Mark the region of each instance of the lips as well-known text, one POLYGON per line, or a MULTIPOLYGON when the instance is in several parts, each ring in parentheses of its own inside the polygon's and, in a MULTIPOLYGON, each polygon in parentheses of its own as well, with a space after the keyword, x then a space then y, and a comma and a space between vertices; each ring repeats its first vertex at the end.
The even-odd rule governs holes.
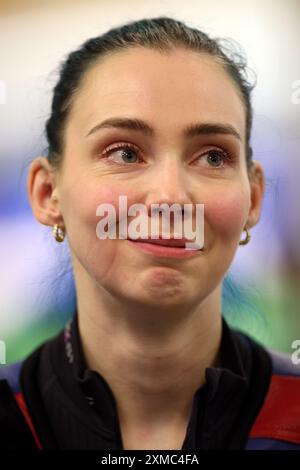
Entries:
POLYGON ((186 244, 187 243, 191 243, 191 240, 183 238, 181 239, 176 239, 172 238, 168 239, 164 239, 161 237, 158 239, 147 238, 141 239, 143 238, 137 239, 129 239, 130 241, 137 242, 151 243, 151 244, 164 246, 185 248, 186 244))

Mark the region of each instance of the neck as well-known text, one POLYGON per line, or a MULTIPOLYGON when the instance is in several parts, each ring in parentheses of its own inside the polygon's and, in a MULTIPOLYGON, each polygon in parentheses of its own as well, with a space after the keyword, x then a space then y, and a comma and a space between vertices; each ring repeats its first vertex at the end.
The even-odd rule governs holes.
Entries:
POLYGON ((190 413, 194 392, 205 382, 205 368, 218 365, 218 355, 220 346, 222 325, 220 310, 221 289, 220 285, 202 304, 196 306, 184 305, 171 309, 162 309, 158 306, 128 304, 113 297, 105 291, 81 278, 77 286, 77 302, 80 337, 86 361, 89 367, 102 375, 109 385, 116 400, 121 419, 125 422, 130 418, 130 423, 158 423, 162 421, 186 420, 190 413))

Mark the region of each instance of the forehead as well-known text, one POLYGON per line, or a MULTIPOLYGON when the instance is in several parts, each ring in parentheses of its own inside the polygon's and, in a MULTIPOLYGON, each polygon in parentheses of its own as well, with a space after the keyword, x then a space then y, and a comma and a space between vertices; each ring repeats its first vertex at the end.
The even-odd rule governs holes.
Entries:
POLYGON ((197 121, 212 121, 229 123, 238 129, 243 137, 245 132, 245 109, 237 87, 230 77, 216 60, 207 55, 184 50, 177 50, 168 54, 144 48, 135 48, 116 53, 103 59, 93 66, 84 76, 72 108, 70 119, 70 125, 84 133, 88 132, 89 128, 99 120, 115 116, 130 115, 143 118, 152 122, 153 126, 169 132, 178 132, 190 122, 197 121))

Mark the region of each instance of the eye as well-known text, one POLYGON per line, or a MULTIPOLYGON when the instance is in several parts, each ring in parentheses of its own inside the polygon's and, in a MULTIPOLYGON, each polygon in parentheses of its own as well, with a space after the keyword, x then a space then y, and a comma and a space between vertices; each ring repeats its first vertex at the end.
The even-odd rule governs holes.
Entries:
POLYGON ((220 150, 214 149, 208 151, 201 155, 200 154, 199 160, 201 161, 202 159, 202 162, 204 157, 208 163, 210 167, 217 168, 223 167, 226 162, 226 161, 230 160, 230 156, 225 152, 220 150))
POLYGON ((130 144, 118 144, 113 147, 107 149, 102 153, 109 156, 105 158, 108 160, 118 164, 125 164, 138 163, 140 160, 138 155, 140 151, 134 145, 130 144))

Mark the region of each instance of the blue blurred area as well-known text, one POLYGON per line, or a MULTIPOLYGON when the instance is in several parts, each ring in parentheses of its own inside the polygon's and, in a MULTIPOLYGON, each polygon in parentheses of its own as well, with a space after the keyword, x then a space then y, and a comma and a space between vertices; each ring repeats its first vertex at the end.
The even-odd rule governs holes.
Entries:
MULTIPOLYGON (((86 39, 102 32, 117 23, 133 18, 132 12, 136 11, 136 18, 144 17, 143 2, 118 2, 118 12, 107 2, 78 2, 71 8, 63 0, 59 2, 38 2, 27 9, 22 1, 17 10, 11 11, 7 1, 6 12, 0 18, 0 52, 3 66, 0 71, 0 81, 2 92, 0 99, 0 238, 1 254, 0 275, 0 340, 6 341, 8 362, 12 362, 26 355, 45 339, 60 330, 75 310, 75 295, 74 282, 67 245, 63 249, 53 241, 51 228, 42 226, 33 219, 26 188, 27 171, 30 160, 42 153, 45 146, 43 127, 49 112, 49 100, 54 83, 52 72, 65 54, 86 39), (53 23, 56 31, 53 36, 53 23)), ((293 105, 290 98, 293 82, 300 77, 300 70, 298 50, 300 3, 292 0, 273 2, 218 2, 212 1, 190 1, 188 7, 180 2, 166 2, 165 7, 153 7, 151 16, 170 13, 190 23, 189 18, 199 18, 199 26, 218 36, 232 36, 244 46, 258 75, 258 87, 254 94, 254 126, 252 140, 255 158, 262 161, 268 182, 261 221, 253 230, 250 245, 239 249, 231 269, 224 282, 222 312, 232 325, 245 331, 268 346, 290 352, 292 341, 300 337, 300 214, 298 203, 300 196, 300 105, 293 105)))

